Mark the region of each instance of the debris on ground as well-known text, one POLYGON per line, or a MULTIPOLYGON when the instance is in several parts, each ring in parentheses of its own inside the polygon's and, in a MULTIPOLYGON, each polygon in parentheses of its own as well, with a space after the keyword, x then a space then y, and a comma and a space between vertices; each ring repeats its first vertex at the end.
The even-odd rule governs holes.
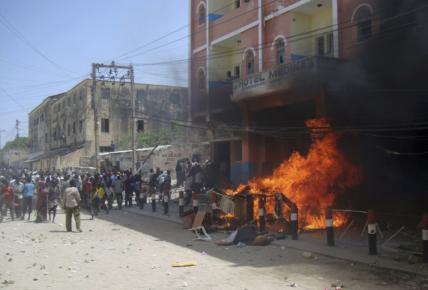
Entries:
POLYGON ((1 283, 4 285, 13 285, 15 282, 12 280, 5 280, 1 283))
POLYGON ((302 256, 305 258, 310 259, 312 259, 316 257, 310 252, 302 252, 302 256))
POLYGON ((334 289, 339 290, 343 288, 344 288, 344 284, 341 281, 337 280, 331 284, 331 287, 334 287, 334 289))
POLYGON ((238 231, 239 230, 236 230, 234 231, 226 238, 216 242, 214 242, 218 245, 223 245, 225 246, 233 244, 234 241, 237 235, 238 231))
POLYGON ((258 246, 264 246, 269 245, 273 240, 274 242, 274 237, 270 236, 272 235, 260 235, 255 238, 251 244, 251 245, 258 246))
POLYGON ((236 245, 237 248, 243 248, 247 246, 246 244, 242 242, 238 242, 236 245))
POLYGON ((172 265, 172 267, 189 267, 196 266, 196 264, 197 263, 193 262, 188 261, 190 262, 185 261, 187 262, 177 262, 172 265))

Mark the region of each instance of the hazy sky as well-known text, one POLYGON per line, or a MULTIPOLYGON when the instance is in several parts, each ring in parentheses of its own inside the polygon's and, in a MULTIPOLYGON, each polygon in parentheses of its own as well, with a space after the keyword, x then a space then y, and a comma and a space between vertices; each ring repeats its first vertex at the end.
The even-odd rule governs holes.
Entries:
MULTIPOLYGON (((28 113, 47 96, 66 91, 83 79, 89 77, 92 62, 103 62, 108 63, 115 59, 117 63, 137 65, 188 58, 188 52, 188 4, 188 0, 123 0, 119 1, 83 0, 66 1, 62 0, 0 0, 0 90, 0 130, 6 130, 2 134, 2 145, 16 136, 14 126, 17 119, 21 121, 21 135, 28 136, 28 113), (120 56, 180 28, 184 28, 169 36, 131 53, 129 58, 121 58, 120 56)), ((136 82, 159 84, 187 85, 187 63, 150 66, 135 66, 136 82)))

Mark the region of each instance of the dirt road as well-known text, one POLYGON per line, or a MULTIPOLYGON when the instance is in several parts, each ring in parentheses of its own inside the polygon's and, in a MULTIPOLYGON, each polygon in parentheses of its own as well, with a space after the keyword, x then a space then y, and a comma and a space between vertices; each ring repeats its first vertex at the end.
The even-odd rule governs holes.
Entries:
MULTIPOLYGON (((84 213, 82 223, 83 233, 66 233, 64 226, 64 215, 57 215, 57 224, 38 224, 21 221, 7 221, 0 224, 0 288, 15 289, 204 289, 322 289, 335 289, 332 284, 343 284, 345 289, 401 289, 419 289, 419 280, 411 275, 387 272, 354 263, 318 256, 307 258, 299 251, 272 245, 267 247, 221 247, 209 242, 194 241, 191 233, 181 229, 179 225, 116 210, 112 210, 109 215, 101 214, 98 219, 90 220, 84 213), (182 261, 195 261, 196 266, 184 268, 173 268, 171 264, 182 261)), ((225 237, 219 233, 215 238, 225 237)))

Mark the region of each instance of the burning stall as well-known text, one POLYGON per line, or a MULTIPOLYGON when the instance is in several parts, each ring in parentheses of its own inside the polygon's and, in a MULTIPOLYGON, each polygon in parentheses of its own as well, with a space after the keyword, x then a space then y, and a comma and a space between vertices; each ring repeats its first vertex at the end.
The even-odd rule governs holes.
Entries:
MULTIPOLYGON (((259 177, 251 179, 248 184, 241 184, 237 188, 211 192, 213 204, 220 209, 215 216, 227 224, 232 226, 234 220, 239 220, 238 224, 254 220, 260 229, 266 229, 279 232, 288 231, 292 228, 292 223, 298 215, 299 228, 306 230, 324 228, 325 210, 334 205, 336 198, 347 190, 357 186, 361 180, 361 171, 356 165, 350 163, 346 156, 338 147, 339 134, 333 131, 327 119, 321 119, 312 119, 305 122, 312 134, 312 143, 307 154, 303 155, 298 152, 293 152, 289 158, 281 163, 270 176, 259 177)), ((348 222, 345 214, 334 214, 333 225, 338 228, 348 222)))

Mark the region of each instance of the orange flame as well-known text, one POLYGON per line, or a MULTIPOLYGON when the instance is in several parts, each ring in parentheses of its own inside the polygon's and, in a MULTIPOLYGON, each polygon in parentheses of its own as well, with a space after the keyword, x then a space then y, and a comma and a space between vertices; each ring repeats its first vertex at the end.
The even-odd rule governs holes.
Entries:
MULTIPOLYGON (((313 119, 306 121, 306 125, 311 129, 313 140, 308 153, 305 157, 298 152, 293 152, 288 160, 286 160, 275 170, 271 176, 252 179, 249 183, 251 193, 262 193, 269 195, 278 192, 282 193, 299 207, 299 225, 305 229, 317 229, 325 227, 325 219, 324 212, 326 208, 332 206, 338 194, 357 185, 361 179, 360 169, 349 162, 343 152, 340 151, 337 145, 339 135, 332 132, 328 119, 313 119)), ((347 216, 343 214, 334 214, 333 225, 337 227, 344 225, 347 221, 347 216)), ((266 198, 266 214, 274 213, 275 203, 275 198, 266 198)), ((258 202, 254 204, 254 216, 258 217, 258 202)), ((240 191, 245 185, 240 185, 234 192, 240 191)), ((231 190, 227 194, 233 194, 231 190)))

